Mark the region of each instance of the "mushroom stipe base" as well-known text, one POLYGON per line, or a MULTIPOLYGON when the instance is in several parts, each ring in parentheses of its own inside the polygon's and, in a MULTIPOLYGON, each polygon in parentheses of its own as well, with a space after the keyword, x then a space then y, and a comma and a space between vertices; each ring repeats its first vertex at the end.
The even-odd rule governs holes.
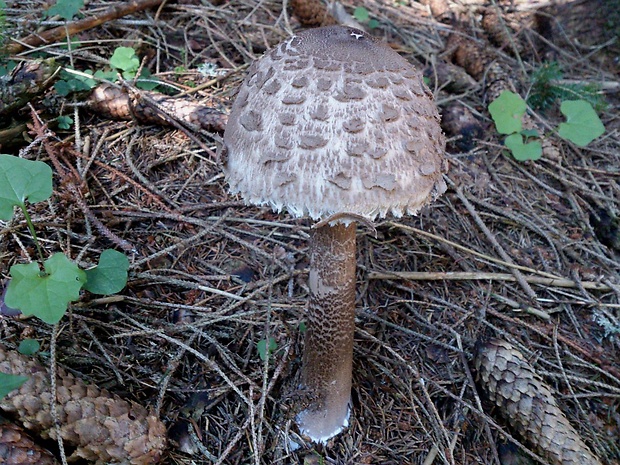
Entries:
POLYGON ((310 405, 296 417, 301 432, 316 442, 325 442, 347 426, 350 410, 355 303, 356 251, 356 225, 339 223, 333 226, 326 225, 313 230, 310 247, 310 267, 308 281, 310 296, 308 315, 308 328, 305 340, 301 390, 309 395, 310 405))

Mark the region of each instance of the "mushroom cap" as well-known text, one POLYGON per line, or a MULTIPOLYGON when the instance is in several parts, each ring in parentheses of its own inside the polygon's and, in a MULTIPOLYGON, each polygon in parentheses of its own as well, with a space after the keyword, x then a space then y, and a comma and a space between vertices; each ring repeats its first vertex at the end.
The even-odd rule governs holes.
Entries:
POLYGON ((445 191, 446 187, 441 175, 448 169, 444 156, 445 142, 439 123, 439 116, 430 91, 423 82, 421 73, 388 46, 362 31, 350 27, 330 26, 301 32, 272 49, 251 66, 234 102, 225 132, 223 149, 224 169, 231 193, 239 193, 247 203, 270 206, 277 211, 285 209, 296 217, 309 216, 317 221, 339 214, 357 215, 373 220, 390 212, 399 218, 404 213, 414 214, 424 205, 445 191))

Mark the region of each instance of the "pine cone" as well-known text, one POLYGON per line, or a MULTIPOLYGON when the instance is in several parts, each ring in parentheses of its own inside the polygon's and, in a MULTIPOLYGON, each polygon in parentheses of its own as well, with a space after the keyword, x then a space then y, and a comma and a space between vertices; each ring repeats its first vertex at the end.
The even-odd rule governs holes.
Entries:
MULTIPOLYGON (((500 18, 497 11, 494 7, 483 8, 482 15, 481 25, 489 38, 496 46, 500 47, 510 54, 514 54, 515 48, 518 53, 523 53, 523 46, 519 40, 514 39, 518 25, 525 28, 525 24, 513 23, 508 17, 500 18)), ((526 18, 521 18, 523 22, 526 18)))
POLYGON ((477 139, 481 138, 483 134, 483 129, 480 123, 466 106, 457 102, 453 102, 441 110, 442 115, 441 124, 446 135, 450 138, 457 137, 457 139, 452 143, 458 151, 466 152, 471 150, 475 147, 477 139))
POLYGON ((527 439, 535 448, 539 454, 555 465, 601 465, 600 461, 582 440, 558 406, 550 389, 519 352, 508 343, 497 339, 493 339, 477 346, 474 363, 482 389, 497 406, 502 414, 517 432, 527 439))
POLYGON ((0 463, 7 465, 58 465, 58 463, 52 454, 35 443, 26 433, 26 432, 16 425, 0 419, 0 463))
MULTIPOLYGON (((76 448, 69 460, 83 458, 101 465, 112 463, 127 463, 137 465, 155 464, 159 461, 166 445, 166 430, 161 421, 140 405, 132 404, 93 385, 88 385, 59 367, 57 374, 57 415, 60 426, 60 435, 66 444, 76 448)), ((16 417, 27 429, 39 434, 43 438, 56 439, 56 431, 50 410, 51 396, 48 370, 35 361, 0 345, 0 372, 30 376, 29 380, 0 401, 0 409, 16 417)))
POLYGON ((291 9, 293 16, 305 27, 316 27, 333 25, 338 24, 336 20, 327 10, 326 6, 319 0, 289 0, 289 6, 291 9))

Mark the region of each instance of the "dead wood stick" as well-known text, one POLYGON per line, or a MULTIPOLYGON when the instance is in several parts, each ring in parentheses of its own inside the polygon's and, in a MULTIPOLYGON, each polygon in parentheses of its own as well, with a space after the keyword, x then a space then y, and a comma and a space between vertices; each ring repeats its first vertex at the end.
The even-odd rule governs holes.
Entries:
POLYGON ((228 119, 227 115, 216 109, 207 106, 188 97, 171 97, 158 92, 141 90, 133 88, 117 86, 105 81, 93 89, 87 101, 88 108, 98 114, 112 119, 127 120, 137 120, 142 123, 172 126, 179 128, 179 123, 184 129, 188 128, 194 132, 202 129, 206 131, 223 133, 228 119))
MULTIPOLYGON (((414 280, 426 280, 430 281, 441 280, 483 280, 506 281, 516 282, 517 280, 513 274, 507 273, 479 272, 392 272, 388 271, 384 272, 372 271, 368 273, 368 279, 391 279, 414 280)), ((552 287, 571 288, 577 288, 578 283, 570 279, 560 278, 550 278, 539 276, 529 276, 523 275, 523 280, 528 283, 533 284, 538 284, 552 287)), ((609 291, 612 289, 605 284, 594 281, 587 281, 579 283, 579 285, 585 289, 592 290, 609 291)))
POLYGON ((17 54, 29 48, 33 48, 41 45, 58 42, 73 34, 94 28, 106 22, 114 20, 130 14, 162 4, 166 0, 135 0, 127 2, 121 2, 105 10, 100 14, 92 16, 51 29, 38 34, 32 34, 20 40, 15 40, 14 42, 7 45, 6 50, 9 54, 17 54))

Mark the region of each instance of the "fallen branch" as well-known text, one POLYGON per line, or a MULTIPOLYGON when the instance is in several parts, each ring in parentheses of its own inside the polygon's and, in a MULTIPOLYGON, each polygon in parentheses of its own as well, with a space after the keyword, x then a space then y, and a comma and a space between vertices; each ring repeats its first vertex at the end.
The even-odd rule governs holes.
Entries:
MULTIPOLYGON (((507 281, 516 282, 517 280, 513 274, 505 273, 480 272, 386 272, 372 271, 368 273, 368 279, 391 279, 414 280, 427 280, 431 281, 442 280, 458 280, 463 281, 474 280, 497 281, 507 281)), ((602 283, 594 281, 587 281, 578 283, 572 280, 563 278, 550 278, 538 276, 528 276, 524 275, 523 278, 525 282, 532 284, 537 284, 550 287, 573 288, 583 288, 588 290, 611 291, 610 287, 602 283)))
POLYGON ((171 97, 158 92, 138 90, 133 91, 108 83, 102 83, 93 89, 88 100, 88 108, 98 114, 112 119, 129 120, 135 119, 142 123, 175 126, 179 123, 195 132, 201 129, 211 132, 224 132, 228 117, 217 109, 206 106, 188 97, 171 97))
POLYGON ((70 36, 80 32, 94 28, 106 22, 114 20, 139 11, 161 5, 165 0, 135 0, 127 2, 121 2, 105 10, 98 15, 92 16, 61 26, 39 33, 32 34, 22 39, 14 39, 14 42, 7 45, 5 51, 9 54, 17 54, 29 48, 34 48, 41 45, 55 43, 65 40, 67 36, 70 36))

